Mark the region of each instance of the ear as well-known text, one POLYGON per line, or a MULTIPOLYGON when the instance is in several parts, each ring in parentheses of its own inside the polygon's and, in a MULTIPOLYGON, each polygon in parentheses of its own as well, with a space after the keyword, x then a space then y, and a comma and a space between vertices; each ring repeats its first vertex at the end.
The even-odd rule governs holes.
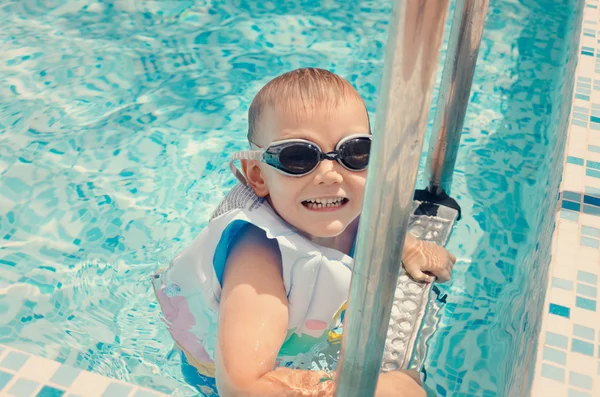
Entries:
POLYGON ((258 162, 254 160, 241 160, 242 170, 248 184, 254 191, 258 197, 266 197, 269 193, 268 188, 263 177, 261 168, 259 166, 258 162))

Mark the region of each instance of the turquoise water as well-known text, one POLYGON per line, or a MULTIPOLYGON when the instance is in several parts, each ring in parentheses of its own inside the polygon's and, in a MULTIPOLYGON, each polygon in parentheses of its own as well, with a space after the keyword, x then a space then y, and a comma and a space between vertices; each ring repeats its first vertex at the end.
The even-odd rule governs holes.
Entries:
MULTIPOLYGON (((237 1, 47 0, 5 0, 0 7, 0 210, 0 343, 175 395, 195 394, 183 381, 177 356, 171 354, 172 341, 160 319, 147 277, 193 239, 234 180, 226 165, 227 154, 245 147, 246 109, 256 91, 276 74, 305 65, 331 69, 354 83, 373 113, 383 66, 384 47, 391 1, 237 1)), ((463 220, 457 225, 448 247, 459 257, 452 283, 444 287, 449 294, 438 333, 431 339, 427 365, 430 394, 460 396, 522 395, 527 390, 533 366, 533 339, 539 326, 554 213, 567 115, 575 60, 579 2, 575 0, 495 0, 491 1, 452 191, 463 207, 463 220)))

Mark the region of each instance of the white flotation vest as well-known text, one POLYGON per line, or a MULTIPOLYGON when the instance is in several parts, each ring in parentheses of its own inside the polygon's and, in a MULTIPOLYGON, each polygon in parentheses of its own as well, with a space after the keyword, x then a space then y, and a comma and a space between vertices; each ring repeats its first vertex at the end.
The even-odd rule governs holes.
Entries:
POLYGON ((337 338, 332 330, 340 326, 343 319, 351 278, 352 258, 336 250, 319 246, 297 233, 292 227, 276 214, 265 199, 257 197, 249 186, 237 184, 218 207, 208 225, 187 248, 176 257, 168 268, 155 274, 153 280, 153 285, 167 325, 173 338, 184 351, 188 359, 203 375, 214 376, 214 363, 221 284, 228 252, 238 233, 244 225, 251 224, 263 230, 269 239, 276 239, 281 253, 283 278, 289 308, 288 335, 279 355, 278 365, 297 366, 289 361, 290 357, 307 353, 317 343, 337 338))

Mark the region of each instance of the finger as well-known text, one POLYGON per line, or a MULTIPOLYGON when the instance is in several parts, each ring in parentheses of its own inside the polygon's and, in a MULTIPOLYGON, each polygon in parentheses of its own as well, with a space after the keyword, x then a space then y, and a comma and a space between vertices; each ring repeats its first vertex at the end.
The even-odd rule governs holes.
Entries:
POLYGON ((410 275, 417 281, 426 282, 430 283, 434 281, 434 277, 428 275, 417 269, 410 275))
POLYGON ((449 271, 445 270, 440 272, 438 273, 440 274, 436 274, 437 278, 436 281, 439 283, 444 283, 450 280, 451 276, 451 274, 449 271))
POLYGON ((448 254, 453 265, 454 264, 456 263, 456 258, 452 253, 448 252, 448 254))

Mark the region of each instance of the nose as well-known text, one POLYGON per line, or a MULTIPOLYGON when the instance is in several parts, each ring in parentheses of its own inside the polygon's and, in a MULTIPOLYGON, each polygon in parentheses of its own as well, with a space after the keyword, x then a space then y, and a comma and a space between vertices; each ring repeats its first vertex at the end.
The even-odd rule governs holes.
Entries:
POLYGON ((319 165, 315 171, 315 176, 314 180, 316 184, 321 185, 327 185, 338 184, 343 181, 343 177, 341 168, 343 168, 337 161, 331 160, 322 160, 319 165))

